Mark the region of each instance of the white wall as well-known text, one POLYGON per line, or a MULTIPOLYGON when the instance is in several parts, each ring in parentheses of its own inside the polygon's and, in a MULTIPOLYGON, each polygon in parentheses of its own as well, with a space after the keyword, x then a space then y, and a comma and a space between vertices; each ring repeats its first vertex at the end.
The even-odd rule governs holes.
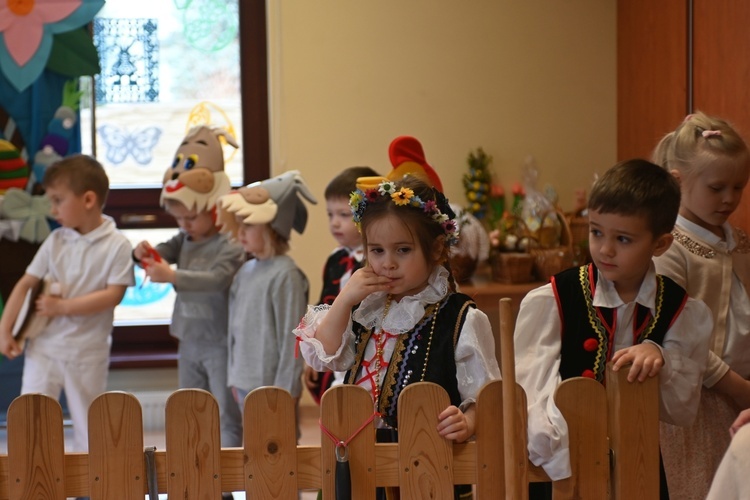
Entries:
POLYGON ((535 157, 540 169, 540 187, 549 183, 557 189, 563 209, 572 207, 574 189, 590 186, 594 172, 602 172, 614 163, 616 156, 616 0, 282 0, 268 2, 271 133, 273 174, 299 168, 321 203, 310 210, 310 221, 304 236, 294 236, 292 255, 311 280, 311 301, 319 297, 322 263, 335 244, 327 230, 323 190, 329 179, 344 167, 366 164, 384 173, 391 168, 386 151, 391 140, 400 135, 413 135, 422 142, 428 161, 438 170, 450 201, 465 203, 461 180, 469 151, 480 146, 494 157, 494 170, 507 191, 520 177, 520 168, 527 154, 535 157))

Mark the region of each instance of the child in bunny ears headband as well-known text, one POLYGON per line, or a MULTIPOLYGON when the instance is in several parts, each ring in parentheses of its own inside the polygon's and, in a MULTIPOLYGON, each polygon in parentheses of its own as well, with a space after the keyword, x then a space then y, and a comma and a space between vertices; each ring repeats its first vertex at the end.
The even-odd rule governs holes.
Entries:
MULTIPOLYGON (((494 339, 488 318, 468 296, 456 292, 445 264, 449 248, 456 240, 456 228, 453 211, 437 186, 441 186, 438 176, 425 160, 421 146, 415 138, 403 137, 391 143, 390 156, 395 168, 388 177, 361 177, 349 201, 354 220, 362 234, 367 264, 353 274, 331 305, 311 306, 295 331, 305 361, 315 370, 347 371, 345 383, 359 385, 370 391, 378 439, 383 442, 398 440, 398 397, 407 384, 423 381, 435 382, 445 388, 452 403, 437 416, 439 433, 446 439, 462 443, 474 434, 476 413, 474 405, 478 392, 485 383, 501 376, 494 355, 494 339)), ((457 486, 455 497, 471 491, 471 486, 457 486)))
POLYGON ((213 209, 217 199, 230 191, 230 181, 224 169, 224 154, 222 140, 235 148, 239 147, 233 136, 225 130, 218 127, 198 126, 190 129, 175 153, 172 165, 165 172, 163 181, 164 185, 160 199, 161 204, 165 205, 165 200, 177 200, 189 208, 194 207, 198 210, 213 209))
POLYGON ((230 291, 229 304, 229 347, 228 382, 233 391, 240 410, 244 410, 244 398, 251 391, 261 386, 272 385, 286 389, 295 399, 301 395, 302 359, 297 359, 289 335, 304 313, 308 302, 309 286, 306 276, 287 254, 292 229, 301 234, 306 226, 308 215, 304 201, 315 204, 316 200, 298 171, 290 171, 278 176, 243 187, 220 198, 218 202, 218 217, 222 230, 238 241, 253 258, 245 263, 235 275, 230 291))
MULTIPOLYGON (((139 243, 133 251, 133 257, 153 283, 173 283, 176 295, 170 328, 170 334, 180 340, 179 347, 178 376, 180 388, 209 388, 219 405, 222 446, 242 446, 242 428, 241 415, 227 384, 226 366, 228 357, 227 340, 228 291, 235 273, 245 260, 243 248, 218 232, 215 205, 219 197, 230 192, 230 181, 224 170, 224 155, 222 141, 237 148, 234 138, 223 129, 201 126, 191 129, 177 148, 173 160, 166 170, 160 202, 174 219, 181 230, 171 238, 153 247, 146 241, 139 243)), ((146 281, 143 277, 137 293, 148 294, 148 290, 140 291, 146 281)))

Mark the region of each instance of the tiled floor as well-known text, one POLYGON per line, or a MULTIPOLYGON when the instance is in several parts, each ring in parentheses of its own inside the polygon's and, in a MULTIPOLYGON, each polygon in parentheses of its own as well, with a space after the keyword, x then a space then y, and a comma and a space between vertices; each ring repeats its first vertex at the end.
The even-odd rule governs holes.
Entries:
MULTIPOLYGON (((300 405, 301 423, 301 435, 299 444, 304 445, 320 445, 320 430, 318 424, 318 407, 310 405, 300 405)), ((157 449, 165 450, 165 437, 163 432, 152 432, 148 431, 144 433, 144 442, 149 446, 156 446, 157 449)), ((0 454, 7 454, 7 428, 0 426, 0 454)), ((310 491, 301 493, 300 500, 314 500, 317 496, 317 492, 310 491)), ((246 497, 244 492, 234 492, 234 500, 245 500, 246 497)), ((66 440, 72 435, 72 428, 66 425, 65 432, 66 440)), ((167 495, 160 495, 160 499, 167 499, 167 495)))

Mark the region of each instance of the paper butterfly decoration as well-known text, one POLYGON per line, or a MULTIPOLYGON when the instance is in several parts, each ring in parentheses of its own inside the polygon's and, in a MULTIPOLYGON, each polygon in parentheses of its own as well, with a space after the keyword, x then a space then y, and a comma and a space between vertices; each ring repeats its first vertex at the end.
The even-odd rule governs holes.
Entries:
POLYGON ((18 91, 23 91, 39 77, 47 64, 53 45, 53 35, 71 31, 88 23, 104 4, 104 0, 16 0, 0 2, 0 69, 18 91))
POLYGON ((103 125, 97 128, 98 133, 106 147, 106 159, 115 165, 122 164, 130 154, 139 165, 147 165, 152 161, 153 149, 157 144, 162 133, 162 129, 154 126, 132 131, 112 125, 103 125))

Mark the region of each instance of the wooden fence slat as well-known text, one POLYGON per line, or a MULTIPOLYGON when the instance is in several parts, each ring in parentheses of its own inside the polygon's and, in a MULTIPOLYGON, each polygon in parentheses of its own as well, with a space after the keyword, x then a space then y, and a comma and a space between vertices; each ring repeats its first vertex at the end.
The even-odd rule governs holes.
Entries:
POLYGON ((498 408, 502 408, 503 396, 503 381, 497 380, 488 383, 482 388, 478 396, 476 406, 476 425, 475 434, 477 447, 476 464, 477 485, 476 494, 478 500, 498 499, 498 492, 505 492, 504 443, 502 412, 498 413, 498 408))
POLYGON ((168 487, 169 497, 202 500, 213 500, 221 496, 220 429, 218 406, 215 399, 208 391, 197 389, 182 389, 173 393, 166 401, 166 440, 168 487))
POLYGON ((7 412, 8 432, 8 444, 9 498, 21 500, 33 500, 41 498, 52 500, 65 500, 64 438, 61 406, 55 399, 41 394, 27 394, 14 399, 7 412))
POLYGON ((143 427, 141 406, 138 400, 131 394, 123 392, 110 392, 101 395, 94 400, 89 409, 89 491, 92 500, 107 500, 115 498, 126 500, 143 500, 147 484, 144 463, 143 427))
POLYGON ((298 482, 296 451, 297 442, 296 431, 295 402, 287 391, 274 387, 262 387, 249 393, 244 402, 244 446, 247 459, 244 469, 245 474, 245 488, 250 498, 267 499, 280 499, 297 500, 298 482))
POLYGON ((627 381, 627 368, 613 373, 609 364, 607 370, 607 390, 609 405, 609 427, 610 445, 614 453, 612 496, 614 500, 624 500, 635 498, 642 500, 659 500, 659 386, 658 377, 650 378, 643 382, 635 382, 631 383, 627 381))
MULTIPOLYGON (((321 420, 323 427, 339 440, 346 441, 352 436, 370 419, 374 411, 372 399, 368 391, 360 386, 337 386, 326 391, 321 402, 321 420)), ((352 492, 351 498, 374 498, 376 486, 375 447, 375 426, 371 421, 349 442, 349 463, 352 492)), ((321 428, 321 468, 323 499, 333 499, 335 491, 335 469, 336 465, 335 446, 331 438, 321 428)))
POLYGON ((595 380, 587 378, 573 378, 563 381, 557 388, 555 394, 555 403, 568 424, 572 477, 553 482, 553 500, 569 499, 600 500, 608 497, 609 456, 606 417, 607 397, 605 387, 595 380))
POLYGON ((401 499, 453 499, 453 459, 452 442, 440 436, 437 431, 438 415, 450 405, 450 399, 443 388, 434 383, 425 382, 411 385, 403 389, 398 402, 400 486, 401 499))
POLYGON ((515 319, 510 298, 501 298, 499 302, 501 357, 500 364, 503 383, 503 400, 502 411, 503 415, 504 453, 505 481, 506 480, 505 498, 509 500, 528 500, 529 464, 527 446, 527 409, 526 396, 522 387, 516 383, 515 369, 514 328, 515 319))

